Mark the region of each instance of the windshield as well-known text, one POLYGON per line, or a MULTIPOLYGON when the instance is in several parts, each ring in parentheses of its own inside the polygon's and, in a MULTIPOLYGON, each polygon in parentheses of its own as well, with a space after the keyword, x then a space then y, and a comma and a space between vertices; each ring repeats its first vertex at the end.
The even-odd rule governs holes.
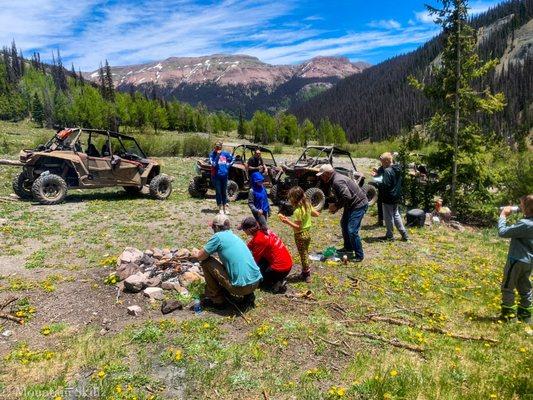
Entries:
POLYGON ((321 164, 329 162, 329 153, 321 149, 313 148, 307 148, 295 165, 300 166, 305 166, 313 164, 321 164))

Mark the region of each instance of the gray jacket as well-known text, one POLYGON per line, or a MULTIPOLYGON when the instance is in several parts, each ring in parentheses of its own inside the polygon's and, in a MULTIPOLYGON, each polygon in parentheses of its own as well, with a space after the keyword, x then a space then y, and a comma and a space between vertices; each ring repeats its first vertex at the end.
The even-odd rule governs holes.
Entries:
POLYGON ((335 172, 332 177, 330 182, 332 190, 336 200, 336 205, 338 209, 343 208, 346 210, 353 210, 369 204, 365 192, 358 186, 356 182, 346 176, 339 173, 335 172))
POLYGON ((507 226, 506 218, 500 217, 498 223, 498 233, 501 238, 511 238, 509 249, 508 256, 511 261, 519 261, 525 263, 533 263, 533 217, 520 219, 515 225, 507 226))

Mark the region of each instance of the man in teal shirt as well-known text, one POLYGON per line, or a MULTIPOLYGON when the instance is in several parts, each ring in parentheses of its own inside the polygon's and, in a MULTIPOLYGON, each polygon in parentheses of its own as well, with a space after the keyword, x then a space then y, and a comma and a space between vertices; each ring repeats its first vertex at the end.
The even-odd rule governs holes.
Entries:
POLYGON ((201 263, 206 283, 205 296, 202 302, 205 307, 223 308, 225 306, 224 289, 230 294, 242 300, 242 304, 247 307, 254 305, 255 296, 254 291, 258 286, 263 277, 250 251, 244 242, 230 230, 230 221, 226 215, 221 214, 216 216, 211 225, 214 234, 204 247, 194 255, 201 263), (210 255, 218 253, 220 261, 210 255))

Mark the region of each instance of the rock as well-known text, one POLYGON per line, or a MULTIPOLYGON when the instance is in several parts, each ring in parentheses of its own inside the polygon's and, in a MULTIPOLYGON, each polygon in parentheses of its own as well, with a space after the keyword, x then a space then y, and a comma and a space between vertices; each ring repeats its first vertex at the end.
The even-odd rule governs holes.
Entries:
POLYGON ((182 286, 187 287, 192 283, 196 281, 203 280, 205 279, 202 277, 197 273, 190 271, 185 271, 179 278, 180 282, 182 286))
POLYGON ((142 311, 141 307, 137 306, 138 305, 135 305, 127 307, 127 312, 129 315, 138 316, 142 313, 142 311))
POLYGON ((4 218, 0 218, 0 226, 3 225, 7 224, 8 220, 4 218))
POLYGON ((188 249, 184 248, 180 249, 175 253, 176 258, 189 258, 191 253, 190 252, 188 249))
POLYGON ((155 259, 151 256, 144 254, 142 258, 140 260, 138 264, 144 264, 145 268, 147 267, 151 267, 155 262, 155 259))
POLYGON ((146 256, 153 257, 154 253, 152 250, 147 249, 147 250, 144 251, 144 253, 146 256))
POLYGON ((463 225, 456 221, 451 221, 450 223, 449 221, 449 226, 461 232, 464 232, 465 230, 464 226, 463 225))
POLYGON ((142 292, 145 296, 151 298, 149 299, 161 300, 164 298, 163 291, 164 290, 158 287, 148 287, 142 292))
POLYGON ((153 251, 153 257, 157 259, 161 259, 163 255, 163 254, 162 250, 158 248, 154 248, 153 251))
POLYGON ((130 276, 135 274, 140 271, 140 270, 139 266, 133 263, 121 263, 117 268, 116 273, 119 278, 121 281, 126 279, 130 276))
POLYGON ((161 284, 161 288, 165 290, 174 290, 180 292, 180 289, 182 289, 182 287, 179 282, 175 281, 166 281, 161 284))
POLYGON ((140 261, 144 255, 145 254, 141 251, 135 248, 131 247, 127 247, 119 257, 118 260, 118 265, 121 265, 123 263, 127 263, 140 264, 140 261))
POLYGON ((101 336, 106 335, 108 331, 108 329, 104 328, 102 328, 99 333, 101 336))
POLYGON ((124 281, 124 287, 126 291, 134 293, 140 292, 142 290, 147 286, 148 277, 147 277, 143 274, 139 272, 135 274, 130 276, 126 279, 124 281))
POLYGON ((6 330, 2 332, 2 336, 6 338, 7 338, 11 336, 12 336, 13 332, 10 330, 6 330))
POLYGON ((149 287, 156 287, 161 285, 162 278, 161 280, 161 275, 157 275, 153 277, 149 279, 148 278, 147 285, 149 287))
POLYGON ((201 266, 194 264, 196 265, 194 265, 188 269, 188 271, 193 272, 201 276, 203 276, 203 272, 200 267, 201 266))
POLYGON ((175 300, 164 300, 162 303, 161 307, 161 311, 163 314, 167 314, 179 309, 179 310, 184 309, 182 305, 179 301, 175 300))

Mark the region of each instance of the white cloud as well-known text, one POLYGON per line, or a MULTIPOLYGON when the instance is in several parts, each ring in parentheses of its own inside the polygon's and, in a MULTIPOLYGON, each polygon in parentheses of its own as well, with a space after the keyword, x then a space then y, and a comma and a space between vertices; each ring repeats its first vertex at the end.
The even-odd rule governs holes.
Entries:
POLYGON ((302 0, 273 1, 269 0, 223 0, 207 3, 196 0, 80 0, 76 1, 58 0, 32 0, 22 1, 0 0, 0 44, 9 44, 13 38, 28 56, 31 49, 38 49, 43 59, 51 59, 51 50, 60 49, 66 66, 73 62, 77 68, 88 71, 97 68, 101 61, 108 59, 111 65, 124 65, 141 63, 176 56, 197 56, 217 53, 248 54, 255 56, 266 62, 287 64, 300 62, 319 55, 346 55, 354 59, 364 58, 371 51, 398 46, 421 44, 436 34, 437 26, 420 24, 404 27, 394 19, 373 21, 369 23, 370 28, 358 32, 327 31, 313 27, 313 22, 321 18, 314 15, 297 19, 291 17, 302 0))
POLYGON ((367 24, 370 27, 376 28, 391 29, 397 29, 401 28, 401 24, 397 21, 393 19, 389 19, 387 20, 374 20, 367 24))
MULTIPOLYGON (((473 16, 478 15, 497 5, 499 1, 488 1, 479 0, 469 3, 468 15, 473 16)), ((434 23, 434 16, 430 15, 428 11, 424 10, 425 11, 416 11, 414 12, 416 20, 421 23, 430 24, 434 23)))

